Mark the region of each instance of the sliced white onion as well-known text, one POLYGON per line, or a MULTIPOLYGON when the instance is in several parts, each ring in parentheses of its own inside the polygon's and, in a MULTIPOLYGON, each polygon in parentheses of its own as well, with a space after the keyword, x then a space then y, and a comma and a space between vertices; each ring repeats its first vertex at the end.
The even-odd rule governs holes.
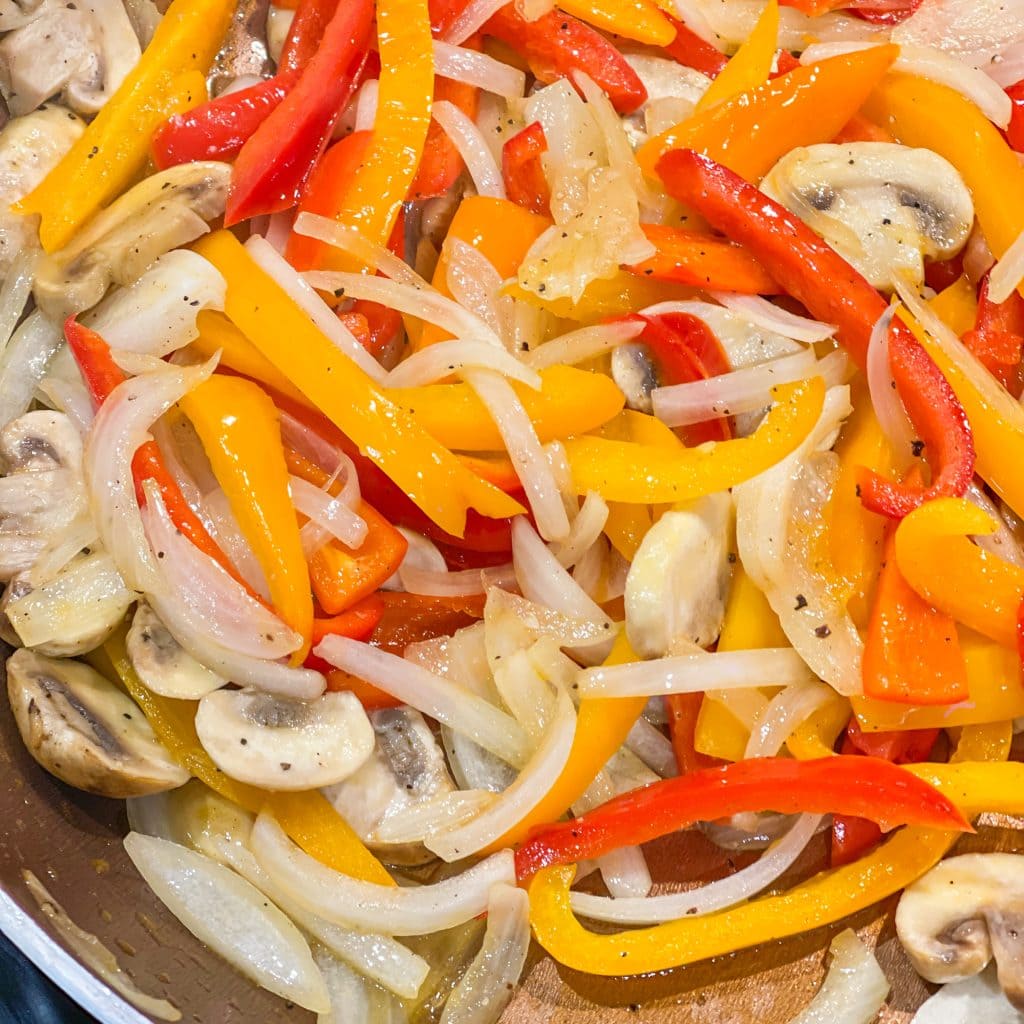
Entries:
POLYGON ((473 35, 499 10, 507 4, 508 0, 470 0, 449 28, 444 39, 451 44, 460 44, 473 35))
POLYGON ((291 497, 296 509, 331 536, 353 549, 360 547, 365 540, 368 532, 366 521, 355 512, 342 497, 333 497, 327 492, 303 479, 291 475, 289 482, 291 497))
POLYGON ((305 853, 291 841, 272 817, 263 812, 258 818, 252 832, 251 845, 257 860, 271 878, 289 897, 308 909, 337 924, 395 935, 427 934, 465 923, 486 910, 488 893, 492 886, 500 883, 515 884, 514 856, 510 850, 501 851, 461 873, 434 884, 411 888, 390 887, 357 880, 329 869, 305 853))
POLYGON ((7 273, 0 288, 0 354, 6 348, 24 311, 32 287, 35 264, 39 254, 38 246, 26 245, 15 257, 8 268, 7 273))
POLYGON ((571 893, 572 908, 577 914, 591 919, 623 925, 652 925, 693 916, 700 916, 735 905, 753 897, 775 881, 796 861, 813 837, 821 819, 817 816, 805 814, 800 816, 783 837, 752 864, 728 876, 691 890, 642 898, 611 898, 576 892, 571 893))
POLYGON ((541 388, 541 379, 535 370, 520 362, 505 350, 488 341, 452 340, 432 344, 409 356, 390 371, 387 381, 389 387, 410 387, 430 384, 469 368, 490 370, 505 377, 517 380, 534 389, 541 388))
POLYGON ((1009 1002, 998 981, 994 963, 983 972, 965 980, 941 985, 937 992, 924 1002, 912 1020, 912 1024, 1020 1024, 1021 1013, 1009 1002))
POLYGON ((1005 302, 1024 282, 1024 232, 1022 232, 993 267, 990 272, 988 284, 988 296, 991 301, 998 304, 1005 302))
POLYGON ((344 474, 343 492, 346 503, 353 507, 359 502, 358 478, 351 460, 338 448, 325 440, 299 420, 282 410, 280 417, 282 441, 285 447, 292 448, 329 474, 344 474))
POLYGON ((376 382, 382 383, 386 375, 386 371, 349 330, 316 292, 264 238, 254 234, 246 243, 246 249, 257 265, 274 280, 312 321, 317 328, 346 356, 376 382))
POLYGON ((529 897, 524 890, 504 884, 494 886, 489 893, 486 931, 481 948, 447 1000, 440 1024, 496 1024, 511 999, 525 964, 530 942, 529 897))
POLYGON ((678 655, 653 660, 587 669, 580 675, 579 686, 581 695, 607 697, 648 696, 767 685, 782 686, 812 682, 815 677, 802 659, 792 648, 766 648, 764 649, 678 655))
POLYGON ((872 406, 881 427, 897 456, 906 464, 911 457, 912 447, 916 434, 897 391, 890 364, 889 345, 892 321, 897 307, 890 305, 875 324, 870 337, 866 358, 866 374, 872 406))
POLYGON ((74 381, 48 375, 40 381, 38 388, 42 398, 49 407, 62 412, 70 418, 83 438, 87 433, 94 417, 94 411, 89 394, 81 380, 74 381))
POLYGON ((253 886, 226 867, 194 851, 165 840, 132 832, 123 840, 126 852, 151 889, 186 928, 248 978, 267 990, 314 1012, 325 1012, 330 1006, 328 993, 306 943, 294 925, 253 886))
POLYGON ((432 115, 445 132, 461 156, 471 179, 479 195, 502 199, 506 198, 504 184, 500 170, 482 134, 471 119, 450 101, 442 100, 435 103, 432 109, 432 115))
POLYGON ((463 370, 463 377, 483 404, 498 430, 517 475, 522 484, 540 535, 549 540, 562 540, 569 534, 569 524, 559 488, 534 426, 521 400, 506 380, 492 370, 463 370))
POLYGON ((471 244, 460 239, 449 237, 444 244, 447 261, 446 283, 453 300, 480 317, 511 351, 518 353, 513 344, 515 329, 515 301, 502 293, 504 281, 488 258, 471 244))
POLYGON ((518 767, 526 763, 529 755, 529 743, 523 730, 511 717, 480 697, 448 679, 442 678, 407 660, 374 647, 341 636, 327 636, 316 649, 316 654, 336 667, 367 681, 428 716, 461 733, 506 762, 518 767))
POLYGON ((558 364, 574 365, 601 355, 637 337, 645 329, 642 323, 623 322, 597 325, 581 328, 564 334, 545 343, 524 355, 524 362, 536 370, 558 364))
POLYGON ((554 551, 556 558, 562 566, 567 568, 578 563, 600 537, 607 522, 609 510, 607 505, 597 492, 589 492, 573 522, 569 533, 561 544, 554 551))
POLYGON ((342 959, 324 947, 314 947, 314 959, 324 979, 331 1001, 330 1012, 316 1016, 316 1024, 406 1024, 407 1018, 403 1005, 393 994, 354 970, 342 959))
POLYGON ((439 77, 461 82, 507 98, 519 98, 523 96, 526 86, 526 77, 523 72, 483 53, 436 40, 433 45, 434 52, 435 74, 439 77))
POLYGON ((1024 79, 1024 38, 1015 45, 1010 47, 997 57, 985 63, 982 68, 995 83, 1006 90, 1024 79))
MULTIPOLYGON (((85 514, 72 522, 58 537, 51 539, 29 571, 28 582, 34 588, 40 587, 56 577, 67 564, 86 547, 94 546, 98 540, 96 528, 90 516, 85 514)), ((998 521, 1003 522, 1000 516, 998 521)))
POLYGON ((35 390, 43 378, 50 361, 63 343, 63 333, 37 309, 21 323, 0 355, 0 427, 26 412, 31 404, 35 390))
POLYGON ((469 789, 443 793, 422 802, 410 805, 408 809, 385 818, 378 826, 373 837, 375 841, 389 844, 420 843, 425 836, 461 827, 483 812, 495 802, 495 793, 481 789, 469 789))
POLYGON ((722 40, 704 14, 700 0, 672 0, 672 4, 680 21, 697 36, 717 49, 722 50, 722 40))
MULTIPOLYGON (((473 596, 485 593, 494 575, 488 577, 480 569, 472 569, 457 571, 421 569, 414 566, 407 566, 403 564, 398 573, 403 588, 407 593, 427 596, 448 597, 473 596)), ((511 566, 507 566, 507 573, 512 576, 511 566)))
POLYGON ((369 79, 363 83, 355 100, 355 114, 353 131, 372 131, 375 123, 378 105, 379 93, 379 79, 369 79))
POLYGON ((980 547, 991 552, 998 557, 1019 567, 1024 568, 1024 550, 997 504, 990 498, 985 490, 975 480, 968 488, 964 496, 968 500, 989 514, 997 529, 991 534, 975 536, 971 539, 980 547))
POLYGON ((835 692, 825 684, 815 680, 808 682, 799 682, 788 686, 769 701, 754 723, 744 754, 745 758, 769 757, 776 756, 795 728, 835 697, 835 692))
POLYGON ((433 542, 421 534, 403 527, 398 527, 399 531, 408 543, 407 551, 397 571, 382 585, 383 589, 400 591, 405 589, 402 577, 402 569, 408 573, 414 571, 440 576, 449 572, 443 555, 433 542))
POLYGON ((218 488, 202 496, 202 505, 208 530, 243 578, 261 598, 269 602, 269 590, 264 573, 250 545, 243 535, 224 491, 218 488))
POLYGON ((830 944, 831 964, 821 988, 806 1008, 792 1020, 789 1024, 870 1024, 875 1021, 887 998, 890 986, 872 951, 863 944, 852 929, 845 929, 830 944))
POLYGON ((536 636, 550 638, 560 646, 571 647, 606 639, 607 631, 602 624, 564 614, 497 587, 487 589, 487 601, 485 607, 485 617, 498 611, 507 612, 536 636))
POLYGON ((837 327, 791 313, 762 297, 715 291, 712 295, 722 306, 744 317, 748 322, 796 341, 811 343, 827 340, 836 333, 837 327))
POLYGON ((915 13, 892 30, 891 39, 901 45, 907 43, 937 47, 974 67, 984 66, 1000 54, 1007 54, 1017 41, 1024 38, 1024 11, 1018 4, 1008 4, 1001 0, 932 0, 920 7, 915 13))
MULTIPOLYGON (((832 353, 819 363, 812 349, 808 348, 791 355, 702 380, 656 388, 651 393, 654 414, 667 425, 674 427, 704 422, 714 418, 765 409, 772 403, 771 389, 781 384, 789 383, 828 373, 834 378, 844 371, 846 360, 840 352, 832 353), (826 361, 834 356, 839 358, 826 366, 826 361)), ((829 383, 842 383, 837 378, 829 383)))

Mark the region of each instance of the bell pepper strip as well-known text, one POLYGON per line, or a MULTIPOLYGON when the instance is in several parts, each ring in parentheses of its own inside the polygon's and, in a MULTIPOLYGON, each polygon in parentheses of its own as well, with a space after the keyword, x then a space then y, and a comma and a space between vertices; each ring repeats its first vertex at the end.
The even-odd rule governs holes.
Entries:
POLYGON ((278 212, 295 205, 344 108, 355 89, 359 73, 366 57, 374 16, 374 0, 347 0, 338 4, 316 52, 282 102, 275 108, 245 143, 235 160, 225 214, 225 225, 232 225, 256 216, 278 212))
POLYGON ((657 249, 656 255, 626 268, 632 273, 693 286, 704 289, 729 291, 744 294, 777 294, 779 286, 762 264, 741 247, 708 234, 664 225, 645 224, 640 226, 647 238, 657 249))
POLYGON ((549 216, 551 198, 550 187, 545 175, 541 157, 549 149, 541 122, 533 122, 510 138, 502 147, 502 175, 508 200, 537 215, 549 216))
POLYGON ((1024 297, 1015 290, 1004 303, 996 304, 989 297, 989 279, 987 274, 981 283, 978 300, 976 323, 962 337, 963 343, 1015 398, 1020 398, 1023 384, 1021 362, 1022 348, 1024 344, 1024 297))
POLYGON ((868 697, 916 705, 929 704, 950 705, 968 698, 967 672, 953 618, 929 605, 903 578, 896 561, 894 531, 890 525, 883 563, 866 638, 862 666, 863 692, 868 697))
POLYGON ((309 854, 326 865, 346 875, 381 885, 395 885, 394 880, 327 800, 317 791, 274 793, 232 780, 218 769, 200 743, 194 725, 197 702, 172 699, 153 693, 137 676, 125 649, 126 625, 104 644, 103 650, 115 674, 141 709, 157 737, 179 764, 211 789, 255 814, 268 807, 288 835, 309 854))
POLYGON ((1024 79, 1005 90, 1011 101, 1012 105, 1011 120, 1004 134, 1009 145, 1017 152, 1024 153, 1024 79))
POLYGON ((561 0, 558 5, 560 10, 604 32, 651 46, 661 47, 672 42, 676 33, 671 22, 652 0, 561 0))
MULTIPOLYGON (((409 196, 410 201, 421 201, 441 196, 447 193, 464 169, 464 162, 452 140, 436 120, 432 119, 424 145, 424 152, 415 177, 410 187, 409 196)), ((435 78, 433 103, 449 101, 475 122, 478 107, 479 91, 476 87, 445 78, 435 78)), ((462 44, 464 48, 474 48, 472 41, 468 40, 462 44)))
POLYGON ((525 57, 534 76, 541 82, 550 83, 558 79, 568 79, 572 84, 574 72, 585 72, 601 87, 620 115, 632 113, 647 100, 647 92, 641 80, 617 48, 597 31, 571 15, 556 9, 531 22, 526 20, 517 10, 514 3, 509 3, 490 18, 483 28, 483 34, 495 37, 525 57))
POLYGON ((583 494, 593 490, 607 500, 644 504, 671 503, 690 500, 734 486, 762 472, 796 449, 813 428, 823 406, 825 386, 819 377, 807 381, 773 388, 774 403, 764 421, 750 437, 721 442, 710 448, 686 449, 673 453, 648 445, 613 441, 591 436, 572 438, 565 444, 576 493, 583 494))
POLYGON ((409 644, 451 635, 483 617, 485 598, 481 595, 448 598, 424 596, 402 593, 383 592, 379 595, 385 606, 384 617, 369 639, 373 646, 401 655, 409 644))
POLYGON ((719 161, 750 181, 757 181, 784 155, 796 147, 831 141, 862 105, 899 54, 896 46, 880 46, 798 68, 725 101, 648 140, 636 154, 645 174, 655 178, 655 166, 663 153, 676 148, 693 148, 719 161))
MULTIPOLYGON (((608 376, 558 364, 540 371, 541 387, 539 391, 515 381, 511 385, 522 402, 542 443, 595 429, 618 414, 624 406, 624 396, 608 376)), ((391 389, 386 394, 392 403, 407 410, 418 425, 444 446, 470 452, 503 450, 504 444, 489 414, 468 385, 458 383, 391 389)))
POLYGON ((367 640, 379 624, 383 616, 385 608, 384 602, 378 595, 374 594, 362 600, 344 612, 334 616, 314 618, 312 630, 312 644, 316 647, 326 636, 337 635, 362 641, 367 640))
POLYGON ((787 749, 793 757, 803 760, 810 760, 831 756, 835 753, 834 748, 841 734, 844 733, 851 716, 850 700, 837 696, 818 709, 792 732, 786 742, 787 749))
POLYGON ((698 102, 693 113, 698 115, 720 103, 750 91, 767 82, 775 60, 779 31, 779 0, 769 0, 750 33, 698 102))
POLYGON ((396 339, 403 326, 402 315, 386 306, 366 300, 356 300, 351 310, 339 314, 339 318, 345 323, 367 351, 379 359, 396 339))
POLYGON ((238 524, 264 574, 273 607, 282 620, 304 639, 302 645, 293 657, 297 665, 303 661, 309 649, 314 615, 309 574, 289 489, 289 473, 282 446, 278 411, 266 393, 256 384, 242 378, 214 374, 178 403, 192 424, 238 524))
MULTIPOLYGON (((527 815, 490 847, 496 850, 523 842, 531 832, 561 818, 579 799, 611 757, 620 749, 643 710, 646 698, 585 698, 580 703, 575 734, 570 752, 562 771, 541 800, 527 815)), ((619 632, 604 665, 624 664, 637 659, 623 632, 619 632)))
POLYGON ((968 331, 975 327, 978 315, 978 299, 975 286, 965 275, 961 275, 957 280, 940 291, 929 303, 930 308, 956 335, 962 337, 968 331))
POLYGON ((465 529, 466 510, 472 506, 485 515, 499 518, 522 513, 522 505, 468 471, 409 414, 376 387, 372 380, 326 338, 276 282, 256 265, 241 244, 228 232, 222 231, 203 237, 194 248, 217 267, 227 282, 226 313, 248 339, 351 440, 393 479, 426 514, 447 532, 459 537, 465 529))
POLYGON ((63 248, 85 222, 129 187, 145 167, 153 130, 168 117, 206 100, 204 76, 236 9, 234 0, 174 0, 164 15, 142 57, 65 156, 32 192, 15 204, 16 213, 41 215, 40 240, 47 253, 63 248))
POLYGON ((679 775, 683 776, 714 765, 716 761, 696 750, 695 742, 698 716, 705 698, 704 694, 699 693, 673 694, 666 696, 665 700, 669 731, 679 775))
POLYGON ((725 68, 728 62, 726 55, 695 33, 670 13, 663 12, 676 31, 674 39, 663 46, 664 52, 679 64, 696 70, 713 79, 725 68))
POLYGON ((1015 648, 1017 643, 1017 610, 1024 592, 1024 570, 980 548, 969 540, 970 536, 991 534, 996 527, 988 514, 966 500, 940 499, 926 504, 905 519, 896 532, 895 551, 899 570, 913 589, 924 599, 959 622, 1005 646, 1015 648))
POLYGON ((325 674, 327 690, 333 692, 350 692, 356 697, 367 712, 378 710, 402 707, 402 702, 370 683, 360 678, 338 669, 332 669, 325 674))
MULTIPOLYGON (((141 507, 145 504, 144 484, 148 479, 156 482, 168 514, 177 529, 203 553, 214 560, 253 596, 253 592, 188 503, 167 466, 156 442, 150 439, 139 446, 133 458, 132 467, 136 497, 141 507)), ((99 408, 117 386, 128 378, 112 359, 108 345, 97 333, 69 317, 64 326, 65 337, 81 373, 95 408, 99 408)))
POLYGON ((1000 259, 1024 229, 1024 167, 999 131, 971 101, 950 87, 911 75, 893 73, 877 87, 865 104, 864 114, 889 129, 899 143, 932 150, 945 158, 957 169, 971 193, 978 222, 993 254, 1000 259))
MULTIPOLYGON (((431 121, 431 106, 434 89, 434 67, 430 15, 426 0, 376 0, 377 41, 381 64, 377 112, 369 150, 352 175, 334 194, 328 214, 347 226, 356 227, 369 240, 385 246, 390 238, 403 202, 407 199, 421 160, 431 121)), ((329 251, 317 269, 353 269, 351 261, 336 251, 329 251)))
MULTIPOLYGON (((771 268, 773 274, 788 293, 804 303, 812 315, 838 326, 838 337, 860 367, 864 367, 872 327, 885 312, 885 302, 876 290, 849 264, 805 224, 726 167, 690 150, 669 152, 657 166, 670 194, 700 212, 715 228, 742 244, 771 268)), ((858 481, 866 508, 897 519, 929 499, 963 494, 973 477, 975 454, 970 423, 952 388, 930 355, 901 322, 895 320, 890 336, 890 362, 897 389, 924 445, 934 477, 927 489, 894 482, 869 469, 862 472, 858 481)))
POLYGON ((685 776, 661 780, 618 797, 575 819, 548 826, 535 833, 516 853, 516 874, 521 882, 544 868, 598 857, 626 845, 645 843, 703 820, 712 820, 741 812, 770 810, 785 813, 847 813, 870 818, 887 829, 903 824, 973 831, 954 802, 882 758, 838 756, 812 761, 777 758, 758 758, 698 771, 685 776))

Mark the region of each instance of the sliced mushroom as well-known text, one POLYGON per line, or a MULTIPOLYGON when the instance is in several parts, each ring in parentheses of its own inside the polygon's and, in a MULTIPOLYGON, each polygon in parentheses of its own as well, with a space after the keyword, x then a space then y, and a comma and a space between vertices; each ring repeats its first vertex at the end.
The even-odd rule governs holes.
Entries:
POLYGON ((443 753, 424 717, 415 709, 404 707, 373 712, 370 717, 376 739, 374 753, 353 776, 325 791, 326 796, 359 836, 389 863, 407 865, 421 864, 436 859, 420 842, 395 844, 378 841, 377 832, 382 823, 420 804, 454 790, 454 784, 447 770, 443 753))
POLYGON ((613 380, 624 394, 628 408, 652 414, 652 405, 651 392, 662 385, 655 362, 649 348, 644 343, 634 342, 618 346, 613 352, 611 358, 611 367, 613 380))
POLYGON ((244 76, 266 77, 272 73, 273 65, 268 52, 267 31, 270 0, 238 0, 235 13, 220 50, 216 56, 208 78, 209 89, 212 96, 220 95, 237 79, 244 76))
POLYGON ((82 114, 94 114, 100 110, 138 60, 141 53, 140 45, 121 0, 76 0, 75 4, 60 0, 43 0, 32 19, 0 41, 0 84, 12 114, 18 116, 29 113, 50 97, 60 94, 67 105, 82 114))
POLYGON ((635 556, 627 576, 625 591, 626 634, 634 650, 644 658, 665 656, 678 644, 695 644, 704 648, 715 641, 721 631, 730 572, 729 551, 733 504, 728 492, 721 492, 698 500, 687 507, 667 512, 646 534, 635 556))
POLYGON ((199 663, 180 646, 148 604, 140 601, 126 637, 127 655, 136 673, 149 689, 163 696, 180 699, 198 699, 226 684, 226 680, 199 663))
POLYGON ((963 980, 981 972, 994 957, 999 981, 1008 998, 1019 1009, 1024 1011, 1024 858, 1018 854, 988 853, 960 855, 943 861, 904 891, 897 908, 895 921, 898 935, 915 968, 928 981, 938 984, 963 980))
POLYGON ((374 743, 373 729, 357 698, 349 692, 329 692, 313 701, 303 702, 249 690, 216 690, 201 699, 195 722, 201 744, 220 769, 234 779, 273 790, 303 790, 327 786, 341 781, 357 771, 372 754, 374 743))
POLYGON ((12 212, 9 206, 30 192, 56 164, 83 132, 85 126, 74 113, 55 105, 47 105, 29 115, 12 119, 0 132, 0 281, 6 276, 11 264, 18 254, 34 243, 36 228, 33 219, 12 212))
POLYGON ((223 214, 230 176, 230 166, 219 162, 195 162, 164 170, 140 182, 94 219, 67 248, 43 258, 37 268, 34 292, 37 303, 52 319, 62 322, 67 316, 90 308, 100 301, 112 282, 126 286, 138 278, 162 254, 184 245, 207 231, 207 223, 223 214))
POLYGON ((27 749, 42 767, 68 784, 91 793, 118 798, 138 796, 175 788, 187 782, 190 775, 173 760, 156 738, 138 706, 116 686, 84 663, 65 659, 55 659, 24 649, 15 652, 7 661, 7 688, 12 711, 27 749))
POLYGON ((924 282, 924 258, 943 260, 954 256, 966 243, 974 220, 973 199, 959 174, 951 164, 933 151, 880 142, 861 142, 842 145, 824 144, 795 149, 782 158, 762 181, 760 189, 799 216, 856 267, 875 287, 892 291, 895 281, 904 278, 917 286, 924 282))
POLYGON ((35 410, 21 416, 7 424, 0 433, 0 456, 5 474, 42 472, 57 469, 69 469, 77 473, 82 465, 83 447, 79 433, 66 415, 50 410, 35 410))

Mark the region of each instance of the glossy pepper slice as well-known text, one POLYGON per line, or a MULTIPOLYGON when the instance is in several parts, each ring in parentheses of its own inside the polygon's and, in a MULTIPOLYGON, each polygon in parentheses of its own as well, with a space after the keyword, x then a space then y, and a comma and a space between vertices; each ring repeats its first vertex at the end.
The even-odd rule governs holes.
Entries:
POLYGON ((1001 304, 994 303, 989 297, 989 280, 987 274, 980 286, 975 324, 962 338, 965 345, 1014 397, 1019 398, 1022 388, 1021 356, 1024 345, 1024 298, 1016 290, 1001 304))
POLYGON ((294 206, 329 139, 335 123, 355 89, 359 72, 366 58, 374 16, 374 0, 345 0, 336 9, 325 29, 320 46, 280 105, 276 107, 242 147, 234 166, 224 222, 231 225, 255 216, 277 212, 294 206))
MULTIPOLYGON (((436 120, 432 118, 425 141, 423 155, 415 177, 409 189, 409 201, 421 201, 438 197, 447 193, 464 169, 464 163, 452 139, 436 120)), ((479 102, 479 91, 476 87, 449 79, 439 77, 435 79, 433 102, 449 101, 472 120, 476 119, 479 102)), ((468 39, 462 46, 468 49, 479 49, 479 45, 468 39)))
POLYGON ((1018 152, 1024 152, 1024 80, 1010 87, 1006 91, 1011 100, 1012 106, 1011 121, 1005 133, 1006 140, 1012 148, 1018 152))
POLYGON ((724 69, 729 59, 719 50, 696 34, 683 23, 669 14, 665 15, 676 31, 674 39, 663 47, 665 53, 678 63, 698 71, 713 79, 724 69))
POLYGON ((549 83, 561 78, 571 81, 575 72, 585 72, 602 88, 620 114, 632 114, 648 97, 642 82, 619 50, 601 34, 569 14, 554 10, 531 22, 526 20, 516 9, 515 4, 510 3, 498 11, 484 26, 483 32, 500 40, 525 57, 534 75, 542 82, 549 83))
POLYGON ((558 4, 561 10, 607 33, 619 36, 652 46, 664 46, 675 38, 675 30, 670 20, 652 0, 563 0, 558 4))
POLYGON ((535 214, 549 216, 551 195, 541 158, 548 148, 543 128, 540 122, 532 122, 505 143, 502 149, 502 174, 508 199, 535 214))
POLYGON ((746 92, 759 86, 768 80, 775 58, 779 28, 779 5, 777 0, 769 0, 750 34, 714 80, 695 107, 695 114, 699 114, 724 101, 746 92))
MULTIPOLYGON (((876 290, 846 261, 804 223, 727 168, 689 149, 668 153, 657 166, 670 194, 698 211, 718 230, 746 247, 768 266, 787 292, 802 302, 815 317, 837 325, 839 339, 859 365, 863 368, 872 328, 885 312, 885 302, 876 290)), ((894 319, 890 337, 890 364, 899 394, 924 444, 934 478, 926 490, 897 483, 865 470, 859 482, 866 507, 896 519, 934 497, 963 494, 973 477, 975 457, 971 428, 962 406, 937 365, 904 325, 894 319)))
POLYGON ((906 772, 881 759, 840 756, 811 761, 800 761, 782 758, 758 758, 694 772, 686 776, 662 780, 623 795, 575 819, 547 827, 534 835, 516 853, 517 878, 524 881, 543 868, 598 857, 622 846, 648 842, 702 820, 713 820, 740 812, 773 810, 784 813, 846 813, 871 818, 887 829, 904 824, 972 831, 969 824, 951 800, 906 772))

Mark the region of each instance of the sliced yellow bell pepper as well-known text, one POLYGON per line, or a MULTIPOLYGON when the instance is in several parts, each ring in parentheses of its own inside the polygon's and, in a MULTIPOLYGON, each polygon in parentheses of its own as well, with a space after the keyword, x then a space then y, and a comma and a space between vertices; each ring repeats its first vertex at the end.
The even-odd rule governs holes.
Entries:
POLYGON ((861 697, 852 698, 853 709, 864 732, 955 727, 1005 722, 1024 715, 1024 689, 1020 681, 1020 662, 1015 651, 965 628, 959 628, 958 635, 967 670, 968 700, 949 706, 913 706, 861 697))
POLYGON ((235 8, 234 0, 174 0, 161 20, 141 59, 57 166, 15 208, 18 213, 41 215, 40 239, 46 252, 62 249, 85 222, 129 187, 144 168, 153 131, 168 117, 206 100, 204 75, 219 46, 235 8))
POLYGON ((783 155, 796 147, 831 141, 857 111, 897 57, 897 46, 880 46, 798 68, 725 101, 648 140, 637 153, 643 172, 654 179, 657 161, 668 149, 691 148, 711 157, 752 182, 758 181, 783 155))
POLYGON ((652 0, 564 0, 558 5, 561 10, 606 32, 652 46, 666 46, 675 38, 676 30, 652 0))
MULTIPOLYGON (((544 442, 595 429, 617 415, 624 406, 624 396, 609 376, 558 364, 540 371, 542 386, 539 392, 513 380, 511 385, 522 402, 540 440, 544 442)), ((504 449, 504 443, 491 417, 474 392, 465 384, 457 383, 388 390, 387 395, 389 400, 406 411, 416 424, 447 447, 468 451, 495 451, 504 449)))
POLYGON ((1005 761, 1009 758, 1013 735, 1013 722, 1008 720, 970 726, 962 729, 955 749, 950 758, 950 763, 993 761, 1005 761))
POLYGON ((898 567, 911 587, 937 608, 972 629, 1008 647, 1017 647, 1016 621, 1018 609, 1024 592, 1024 570, 971 543, 968 537, 991 534, 996 527, 989 515, 965 499, 944 498, 928 502, 903 519, 897 529, 895 545, 898 567))
POLYGON ((768 81, 778 46, 779 22, 779 9, 777 0, 769 0, 752 31, 695 106, 695 114, 699 114, 722 102, 759 87, 768 81))
POLYGON ((488 517, 501 518, 524 512, 522 506, 497 488, 469 472, 448 449, 439 444, 413 417, 382 392, 371 379, 325 337, 279 285, 256 264, 234 236, 224 230, 200 239, 194 248, 217 268, 227 280, 226 314, 253 345, 401 488, 430 518, 450 534, 463 535, 466 511, 471 507, 488 517))
MULTIPOLYGON (((958 834, 921 828, 903 828, 875 850, 850 865, 817 874, 807 882, 779 895, 759 897, 743 905, 704 916, 685 918, 657 926, 601 935, 584 929, 572 912, 569 891, 577 869, 573 866, 550 867, 536 874, 529 887, 533 932, 539 944, 561 964, 597 976, 625 976, 665 970, 808 931, 832 923, 868 907, 902 889, 935 865, 955 842, 958 834)), ((987 811, 1018 814, 1024 811, 1024 764, 964 763, 949 765, 912 765, 907 768, 942 790, 968 816, 987 811)), ((967 734, 961 742, 971 747, 974 741, 967 734)))
POLYGON ((719 442, 673 452, 657 447, 610 440, 592 436, 576 438, 567 442, 566 447, 576 493, 595 491, 607 500, 646 504, 687 501, 731 487, 762 472, 792 452, 813 428, 822 409, 825 389, 820 377, 772 389, 776 402, 752 437, 719 442))
POLYGON ((260 386, 242 378, 215 374, 180 401, 180 406, 195 428, 216 478, 222 488, 241 531, 264 573, 273 607, 282 620, 302 637, 302 646, 291 656, 294 664, 302 664, 310 648, 314 613, 309 574, 289 485, 289 472, 283 451, 278 410, 260 386))
MULTIPOLYGON (((402 204, 406 199, 420 163, 430 123, 434 83, 434 65, 430 15, 427 0, 377 0, 376 11, 378 46, 381 65, 377 109, 369 151, 358 167, 336 215, 338 222, 358 229, 368 239, 381 245, 388 243, 402 204)), ((327 269, 351 269, 350 262, 340 253, 332 252, 327 264, 327 269)))
POLYGON ((209 787, 254 814, 268 807, 289 836, 309 854, 329 867, 349 876, 382 885, 395 885, 393 879, 344 820, 318 791, 287 793, 265 791, 231 779, 218 769, 201 746, 194 724, 197 702, 171 699, 153 693, 138 678, 126 653, 124 626, 102 648, 113 672, 140 707, 157 737, 181 766, 209 787))
POLYGON ((804 760, 809 760, 833 755, 836 742, 848 723, 851 715, 851 707, 848 699, 836 695, 799 725, 787 739, 786 746, 792 756, 804 760))
POLYGON ((947 159, 959 172, 972 195, 976 217, 993 254, 1000 259, 1024 230, 1024 166, 998 130, 978 108, 962 94, 948 86, 911 75, 894 73, 884 80, 871 96, 864 109, 867 116, 889 130, 900 144, 930 149, 947 159))
POLYGON ((977 295, 976 288, 964 274, 959 279, 934 297, 929 304, 933 312, 959 337, 975 326, 977 315, 977 295))
MULTIPOLYGON (((492 849, 500 849, 521 842, 535 826, 558 820, 581 796, 614 753, 619 750, 646 705, 646 697, 633 698, 595 698, 582 700, 579 708, 575 733, 568 759, 560 774, 539 804, 516 826, 493 844, 492 849)), ((622 631, 604 663, 608 665, 624 664, 638 659, 622 631)))

